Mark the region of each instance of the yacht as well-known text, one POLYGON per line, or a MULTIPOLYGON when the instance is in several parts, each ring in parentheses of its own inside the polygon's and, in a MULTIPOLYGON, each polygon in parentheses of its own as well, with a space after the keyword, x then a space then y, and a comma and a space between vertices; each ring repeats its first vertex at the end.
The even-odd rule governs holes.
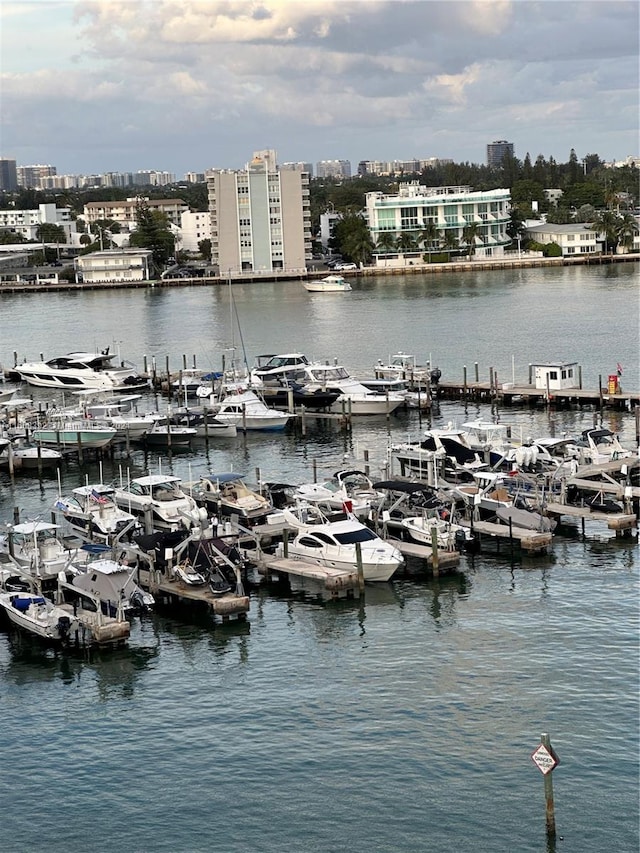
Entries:
POLYGON ((315 279, 303 282, 303 286, 308 292, 319 293, 325 293, 348 292, 352 290, 350 283, 341 275, 331 274, 321 279, 315 279))
POLYGON ((227 424, 233 424, 240 430, 280 431, 284 429, 292 416, 287 413, 268 407, 262 398, 251 389, 240 386, 236 388, 227 387, 226 396, 220 401, 210 400, 210 405, 217 421, 227 424))
POLYGON ((107 391, 127 390, 146 386, 148 382, 137 374, 133 365, 126 366, 123 361, 120 367, 115 367, 110 363, 116 354, 108 354, 108 348, 102 353, 74 352, 45 361, 33 362, 25 362, 16 366, 15 370, 23 380, 32 385, 40 387, 62 389, 95 389, 107 391))

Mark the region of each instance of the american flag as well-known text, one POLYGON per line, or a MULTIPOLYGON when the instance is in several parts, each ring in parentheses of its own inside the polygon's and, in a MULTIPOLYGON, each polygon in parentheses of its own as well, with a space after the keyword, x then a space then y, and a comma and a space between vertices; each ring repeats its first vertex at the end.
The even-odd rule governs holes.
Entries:
POLYGON ((103 505, 109 503, 108 498, 98 492, 94 488, 91 493, 92 499, 97 503, 103 505))

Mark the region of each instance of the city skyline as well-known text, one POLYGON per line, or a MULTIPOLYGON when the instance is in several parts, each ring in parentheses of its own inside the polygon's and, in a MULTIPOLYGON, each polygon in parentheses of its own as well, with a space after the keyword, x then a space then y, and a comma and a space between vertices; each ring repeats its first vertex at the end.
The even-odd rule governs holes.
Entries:
POLYGON ((275 148, 279 162, 349 160, 355 173, 358 161, 439 157, 476 163, 486 162, 486 144, 503 138, 513 142, 516 157, 544 155, 565 163, 574 147, 579 158, 594 152, 610 162, 638 153, 638 3, 632 2, 498 0, 338 2, 176 2, 152 3, 142 0, 33 0, 1 4, 2 42, 3 133, 0 154, 21 164, 52 163, 60 174, 159 169, 182 175, 211 168, 243 168, 256 148, 275 148))

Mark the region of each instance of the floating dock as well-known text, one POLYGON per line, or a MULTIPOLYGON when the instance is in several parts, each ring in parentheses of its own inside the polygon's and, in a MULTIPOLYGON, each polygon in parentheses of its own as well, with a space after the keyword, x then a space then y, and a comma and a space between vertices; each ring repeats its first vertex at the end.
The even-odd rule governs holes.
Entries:
POLYGON ((583 507, 557 503, 546 504, 545 510, 546 514, 560 518, 564 516, 581 519, 583 530, 585 520, 606 521, 608 529, 616 531, 616 536, 630 535, 637 529, 638 521, 635 515, 627 513, 609 513, 593 510, 589 506, 583 507))
POLYGON ((286 578, 293 590, 312 594, 320 597, 324 600, 333 600, 343 598, 359 598, 362 587, 357 571, 350 571, 321 566, 298 559, 275 557, 258 550, 243 550, 244 556, 254 564, 258 573, 269 581, 276 582, 286 578))
POLYGON ((232 618, 245 618, 250 609, 250 600, 248 596, 229 593, 219 596, 214 595, 207 586, 189 586, 178 579, 169 579, 160 571, 141 568, 139 572, 138 582, 142 588, 147 590, 159 601, 166 603, 197 603, 207 607, 213 615, 221 618, 224 623, 232 618))
POLYGON ((482 536, 490 538, 498 543, 498 548, 502 541, 511 547, 515 545, 519 547, 521 551, 531 555, 545 555, 550 549, 552 544, 553 536, 552 532, 541 532, 518 527, 514 525, 508 526, 504 524, 474 519, 473 524, 466 522, 459 522, 464 526, 472 530, 481 547, 482 536))

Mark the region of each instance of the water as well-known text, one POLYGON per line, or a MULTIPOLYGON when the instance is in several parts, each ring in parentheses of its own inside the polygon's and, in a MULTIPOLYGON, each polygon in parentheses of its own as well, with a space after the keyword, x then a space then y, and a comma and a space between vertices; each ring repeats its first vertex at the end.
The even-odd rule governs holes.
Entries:
MULTIPOLYGON (((58 654, 6 629, 0 633, 0 711, 5 721, 2 744, 3 851, 62 851, 303 851, 547 851, 542 777, 529 758, 546 730, 562 762, 554 776, 559 851, 638 851, 638 540, 613 540, 605 525, 589 524, 583 537, 576 526, 556 538, 551 556, 512 562, 505 556, 464 557, 458 575, 433 581, 416 567, 389 584, 367 587, 364 601, 324 605, 260 586, 252 590, 248 623, 217 626, 189 611, 158 613, 135 620, 128 649, 88 657, 58 654)), ((195 352, 200 366, 219 366, 223 348, 233 345, 248 355, 295 350, 339 360, 362 374, 400 348, 439 364, 446 379, 478 361, 484 375, 492 365, 509 381, 512 367, 525 380, 528 362, 563 359, 580 361, 587 388, 622 362, 626 387, 638 389, 637 267, 613 267, 360 281, 349 296, 309 296, 298 284, 233 286, 239 324, 231 331, 228 288, 169 290, 0 297, 0 358, 50 356, 76 348, 120 346, 125 358, 170 358, 175 369, 195 352)), ((242 437, 170 459, 136 451, 130 461, 120 456, 102 472, 107 479, 130 465, 134 472, 161 467, 187 477, 208 470, 260 471, 264 478, 310 479, 314 460, 322 477, 369 452, 372 466, 385 460, 388 440, 419 432, 418 415, 358 422, 351 437, 331 425, 309 426, 309 433, 242 437)), ((15 505, 28 517, 48 513, 57 488, 55 480, 17 478, 14 485, 0 472, 0 520, 9 521, 15 505)), ((593 424, 594 411, 552 412, 522 409, 492 413, 535 434, 584 428, 593 424)), ((492 416, 488 408, 445 403, 435 421, 492 416)), ((97 463, 64 468, 64 490, 100 473, 97 463)), ((634 436, 633 417, 609 412, 604 418, 630 445, 634 436)))

